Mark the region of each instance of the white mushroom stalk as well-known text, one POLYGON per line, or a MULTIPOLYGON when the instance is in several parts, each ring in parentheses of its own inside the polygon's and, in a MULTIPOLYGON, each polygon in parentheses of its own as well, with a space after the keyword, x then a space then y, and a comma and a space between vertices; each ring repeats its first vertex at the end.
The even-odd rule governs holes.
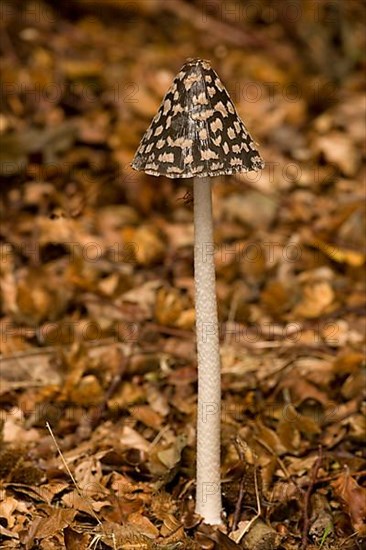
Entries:
POLYGON ((194 178, 195 274, 196 304, 196 330, 198 365, 197 450, 196 512, 202 516, 204 522, 210 524, 220 524, 222 510, 220 480, 220 424, 221 390, 218 315, 216 300, 211 187, 211 177, 263 169, 264 164, 250 135, 237 113, 228 93, 208 61, 197 59, 189 59, 175 78, 148 129, 144 135, 133 159, 132 167, 152 175, 174 178, 194 178))
POLYGON ((196 512, 203 517, 208 524, 220 524, 222 510, 220 480, 220 435, 221 399, 221 373, 215 275, 213 229, 211 186, 211 178, 194 178, 194 226, 195 230, 194 253, 196 329, 198 364, 197 442, 196 512))

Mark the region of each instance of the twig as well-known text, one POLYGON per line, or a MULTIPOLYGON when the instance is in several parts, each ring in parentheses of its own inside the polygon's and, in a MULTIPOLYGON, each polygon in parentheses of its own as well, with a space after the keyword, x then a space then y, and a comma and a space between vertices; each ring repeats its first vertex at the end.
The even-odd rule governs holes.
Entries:
POLYGON ((271 455, 275 457, 284 474, 286 478, 296 484, 294 480, 292 478, 285 465, 282 460, 277 454, 265 441, 260 438, 256 436, 255 439, 258 443, 266 449, 271 455))
MULTIPOLYGON (((235 508, 234 518, 233 520, 232 531, 235 531, 237 527, 239 521, 242 504, 244 493, 245 471, 244 471, 240 482, 238 499, 235 508)), ((235 437, 234 444, 236 448, 239 458, 243 464, 245 459, 244 454, 242 447, 242 443, 239 437, 235 437)))
MULTIPOLYGON (((357 532, 355 532, 343 540, 339 547, 339 549, 343 548, 351 539, 357 537, 357 532)), ((362 550, 358 544, 357 540, 356 538, 355 543, 360 550, 362 550)))
MULTIPOLYGON (((257 470, 256 464, 254 461, 254 485, 256 497, 257 509, 257 513, 247 524, 244 529, 240 534, 239 539, 235 541, 238 545, 244 535, 248 532, 250 528, 256 520, 260 517, 262 512, 261 508, 261 504, 258 485, 257 470)), ((236 505, 232 529, 232 531, 236 530, 237 526, 239 522, 242 500, 243 500, 244 493, 245 471, 241 479, 238 500, 236 505)), ((240 460, 244 463, 245 462, 245 458, 242 440, 237 436, 234 441, 235 446, 240 460)))
POLYGON ((161 429, 151 443, 149 444, 148 449, 148 454, 150 454, 153 449, 161 439, 169 430, 170 429, 169 426, 165 426, 165 427, 161 429))
MULTIPOLYGON (((25 359, 29 357, 36 356, 51 355, 56 353, 60 350, 70 350, 73 344, 60 344, 62 345, 33 348, 26 351, 16 352, 9 355, 0 355, 0 361, 4 362, 21 359, 25 359)), ((116 339, 113 337, 106 337, 106 338, 96 341, 85 342, 85 347, 89 349, 90 348, 96 348, 114 344, 116 343, 116 339)))
POLYGON ((262 512, 261 509, 261 505, 258 487, 257 470, 257 468, 255 464, 254 466, 254 483, 256 496, 257 506, 257 513, 248 523, 240 535, 237 541, 236 540, 237 544, 239 544, 244 535, 248 532, 255 521, 260 517, 262 512))
MULTIPOLYGON (((67 463, 57 442, 50 425, 47 421, 46 426, 50 434, 54 444, 59 454, 63 464, 75 487, 78 494, 81 499, 85 499, 84 498, 71 471, 67 463)), ((101 528, 103 528, 102 524, 96 514, 92 507, 91 503, 86 499, 89 505, 91 513, 101 528)))
POLYGON ((263 39, 249 30, 248 28, 244 29, 234 25, 230 22, 221 21, 209 15, 207 11, 203 9, 204 5, 201 9, 183 0, 175 0, 172 2, 163 2, 160 8, 171 12, 176 16, 187 21, 194 26, 200 31, 211 34, 217 40, 222 40, 227 43, 230 43, 237 46, 246 47, 263 48, 265 44, 263 39))
POLYGON ((193 193, 189 190, 188 190, 183 197, 180 197, 176 200, 183 201, 186 206, 194 204, 193 203, 193 193))
MULTIPOLYGON (((322 484, 323 483, 327 483, 338 478, 339 477, 339 473, 337 473, 332 475, 326 476, 319 478, 315 481, 315 485, 317 486, 322 484)), ((361 471, 351 472, 349 473, 350 477, 356 477, 365 476, 366 474, 366 470, 359 470, 361 471)))
POLYGON ((314 486, 316 482, 319 469, 323 458, 322 453, 322 448, 320 445, 319 449, 319 453, 318 457, 313 465, 311 479, 309 485, 305 494, 304 503, 304 517, 303 526, 302 541, 301 545, 300 550, 306 550, 308 543, 307 537, 309 526, 309 517, 310 499, 314 486))

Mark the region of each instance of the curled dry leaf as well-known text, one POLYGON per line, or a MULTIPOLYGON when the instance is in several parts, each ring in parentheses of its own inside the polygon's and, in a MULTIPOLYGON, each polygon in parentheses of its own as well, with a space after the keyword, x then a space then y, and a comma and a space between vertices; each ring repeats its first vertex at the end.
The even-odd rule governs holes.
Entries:
POLYGON ((348 469, 345 470, 332 484, 335 494, 342 503, 346 512, 349 514, 353 526, 359 535, 364 536, 366 535, 366 489, 358 484, 356 480, 352 478, 348 469))
POLYGON ((111 411, 117 411, 123 409, 140 402, 145 399, 145 393, 143 389, 139 386, 131 382, 125 381, 120 387, 113 395, 108 401, 108 406, 111 411))
POLYGON ((53 508, 50 507, 48 511, 48 516, 43 518, 35 518, 28 536, 27 542, 29 543, 38 539, 45 539, 51 537, 63 529, 71 524, 76 514, 76 510, 69 509, 53 508))
POLYGON ((145 535, 153 539, 155 539, 159 534, 158 530, 149 519, 138 512, 136 512, 129 514, 128 519, 129 524, 132 528, 136 527, 140 533, 145 535))
POLYGON ((82 406, 96 406, 102 402, 104 398, 104 393, 99 381, 94 375, 88 375, 83 377, 82 377, 79 383, 76 387, 71 388, 70 394, 70 398, 73 402, 82 406))
POLYGON ((91 536, 87 533, 83 533, 73 529, 69 526, 63 530, 64 536, 64 541, 66 550, 88 550, 91 536))
POLYGON ((8 528, 12 528, 15 522, 14 511, 18 508, 23 508, 21 512, 26 512, 26 507, 21 505, 21 503, 13 497, 9 496, 4 499, 4 500, 0 502, 0 517, 5 521, 8 528))
POLYGON ((162 325, 171 326, 175 325, 184 308, 184 300, 179 290, 162 287, 157 293, 155 307, 155 316, 158 323, 162 325))
POLYGON ((129 227, 122 228, 122 236, 125 248, 130 250, 131 255, 133 250, 135 260, 139 265, 150 266, 155 264, 162 260, 166 251, 166 246, 164 242, 160 231, 154 226, 141 225, 137 228, 129 227))
POLYGON ((353 176, 358 168, 360 160, 359 152, 352 142, 348 134, 333 131, 325 136, 319 137, 316 143, 317 150, 324 155, 325 159, 330 163, 335 164, 342 172, 345 176, 353 176))
POLYGON ((245 194, 238 195, 234 194, 230 195, 225 201, 223 207, 225 215, 230 220, 237 220, 246 225, 256 228, 265 228, 269 226, 273 220, 275 216, 277 208, 277 203, 275 199, 267 196, 256 191, 252 191, 245 194))
POLYGON ((129 409, 130 414, 137 420, 150 427, 157 430, 161 427, 163 419, 159 413, 153 410, 150 406, 146 405, 135 405, 129 409))
POLYGON ((334 299, 334 292, 329 282, 327 281, 318 281, 311 284, 305 285, 303 289, 303 295, 301 301, 296 306, 293 311, 293 315, 305 318, 314 318, 318 317, 329 309, 334 299))

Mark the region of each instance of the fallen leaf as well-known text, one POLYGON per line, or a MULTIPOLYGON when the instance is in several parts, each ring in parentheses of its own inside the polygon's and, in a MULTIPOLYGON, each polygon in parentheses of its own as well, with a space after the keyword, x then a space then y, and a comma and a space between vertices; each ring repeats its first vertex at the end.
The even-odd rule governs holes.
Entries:
POLYGON ((89 547, 90 539, 90 535, 87 533, 78 532, 69 526, 63 529, 65 546, 66 550, 87 550, 89 547))
POLYGON ((228 220, 237 220, 251 227, 262 229, 267 228, 273 220, 276 214, 277 206, 277 202, 273 197, 269 197, 256 191, 252 191, 244 194, 231 194, 225 201, 222 207, 225 215, 228 220))
POLYGON ((348 134, 335 131, 331 131, 326 135, 318 137, 316 144, 316 148, 318 152, 323 154, 327 162, 334 164, 347 176, 353 176, 358 168, 360 160, 359 153, 357 149, 354 145, 348 134))
POLYGON ((65 509, 57 508, 49 509, 49 513, 48 517, 42 518, 36 517, 32 525, 31 531, 33 539, 41 539, 51 537, 56 533, 60 531, 71 524, 76 514, 76 510, 65 509))
POLYGON ((305 318, 314 318, 318 317, 326 311, 327 311, 334 300, 335 295, 333 289, 328 281, 320 281, 307 285, 305 285, 302 292, 303 294, 301 301, 293 308, 293 315, 305 318))
POLYGON ((335 494, 341 501, 345 509, 350 516, 352 524, 357 533, 362 536, 366 536, 366 489, 358 484, 356 480, 352 478, 348 468, 332 483, 335 494))

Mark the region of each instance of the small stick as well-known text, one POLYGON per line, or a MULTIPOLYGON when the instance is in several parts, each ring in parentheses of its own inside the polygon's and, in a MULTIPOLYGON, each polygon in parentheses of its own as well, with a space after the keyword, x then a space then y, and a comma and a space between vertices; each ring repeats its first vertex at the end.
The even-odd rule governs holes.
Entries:
POLYGON ((255 465, 254 468, 254 483, 256 496, 257 506, 257 513, 248 523, 245 528, 240 535, 240 536, 236 542, 239 544, 241 540, 244 536, 250 529, 254 522, 260 517, 262 512, 261 509, 261 505, 258 486, 257 471, 257 469, 255 465))
POLYGON ((292 481, 297 485, 295 481, 292 478, 285 465, 282 460, 272 448, 262 439, 258 437, 255 437, 255 440, 268 451, 271 455, 275 457, 284 474, 287 479, 292 481))
MULTIPOLYGON (((83 499, 84 497, 81 492, 73 475, 67 463, 57 442, 50 425, 47 421, 46 426, 50 434, 54 444, 59 454, 63 464, 74 485, 79 496, 79 497, 83 499)), ((102 524, 96 514, 87 498, 87 501, 90 507, 91 512, 93 516, 101 528, 103 528, 102 524)))
MULTIPOLYGON (((239 521, 242 503, 244 495, 245 472, 244 471, 240 482, 238 499, 236 504, 233 522, 232 531, 235 531, 237 527, 239 521)), ((244 453, 242 447, 242 441, 237 436, 234 441, 235 446, 240 460, 244 463, 245 458, 244 453)))
POLYGON ((309 527, 309 523, 310 519, 309 517, 310 499, 314 486, 316 482, 319 469, 323 458, 322 453, 322 448, 323 447, 319 446, 319 453, 318 457, 313 466, 312 471, 311 480, 305 494, 304 503, 304 521, 303 526, 302 541, 301 545, 300 550, 306 550, 308 544, 307 535, 309 527))

